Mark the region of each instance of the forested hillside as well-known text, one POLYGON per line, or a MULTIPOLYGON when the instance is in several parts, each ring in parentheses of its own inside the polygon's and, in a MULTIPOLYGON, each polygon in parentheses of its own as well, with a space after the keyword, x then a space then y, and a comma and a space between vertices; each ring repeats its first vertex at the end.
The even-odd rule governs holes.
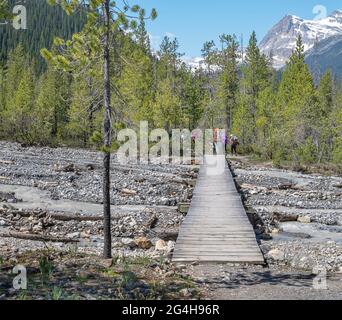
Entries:
POLYGON ((6 60, 10 51, 17 47, 20 43, 24 49, 30 56, 35 58, 37 65, 36 67, 39 72, 46 66, 45 62, 40 56, 40 49, 44 47, 51 47, 54 37, 71 38, 72 34, 81 30, 85 22, 85 15, 78 14, 69 16, 59 7, 53 7, 48 4, 46 0, 27 0, 22 3, 15 0, 8 0, 8 7, 10 11, 17 4, 24 4, 27 10, 27 30, 17 30, 10 24, 0 26, 0 61, 2 62, 6 60))
MULTIPOLYGON (((144 19, 140 19, 137 28, 128 31, 116 30, 111 38, 110 55, 113 62, 110 72, 112 86, 113 132, 125 127, 136 128, 141 120, 149 121, 150 128, 164 128, 170 132, 174 128, 187 128, 191 130, 197 128, 225 127, 240 138, 242 150, 279 163, 284 161, 296 164, 325 163, 342 164, 342 93, 340 84, 334 81, 329 71, 321 78, 318 86, 314 84, 313 78, 305 62, 304 50, 300 37, 280 79, 272 68, 270 58, 260 53, 255 33, 251 35, 245 58, 241 64, 241 51, 234 35, 222 34, 216 46, 214 41, 205 43, 202 50, 205 63, 202 68, 194 70, 181 61, 178 40, 165 37, 157 53, 152 52, 144 19)), ((81 54, 76 66, 72 64, 66 55, 56 55, 53 59, 50 52, 43 49, 43 55, 49 63, 47 71, 40 75, 33 66, 40 60, 32 54, 49 45, 53 36, 58 35, 65 39, 82 25, 82 19, 68 18, 56 7, 50 8, 42 1, 35 1, 31 8, 36 14, 34 25, 42 32, 18 32, 1 30, 1 41, 6 41, 6 45, 2 45, 2 63, 8 51, 20 41, 18 46, 11 51, 4 66, 0 71, 0 137, 30 144, 65 144, 88 147, 99 143, 102 134, 103 94, 102 64, 94 57, 91 65, 82 59, 81 54), (45 26, 43 21, 51 23, 45 26)), ((51 52, 58 52, 62 49, 75 58, 80 53, 91 52, 96 45, 86 31, 74 37, 72 44, 57 38, 51 52)))

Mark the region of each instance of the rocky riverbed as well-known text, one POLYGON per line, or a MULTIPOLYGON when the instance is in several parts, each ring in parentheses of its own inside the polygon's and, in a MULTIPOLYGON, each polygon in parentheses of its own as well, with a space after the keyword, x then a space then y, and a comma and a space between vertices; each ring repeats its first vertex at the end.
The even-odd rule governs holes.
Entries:
POLYGON ((329 272, 342 272, 342 177, 336 176, 324 176, 317 174, 304 174, 253 163, 244 158, 231 160, 231 165, 236 177, 237 183, 245 200, 245 204, 251 220, 254 224, 261 248, 269 264, 286 266, 296 270, 312 271, 316 267, 324 267, 329 272))
POLYGON ((304 174, 278 169, 268 164, 255 163, 244 157, 232 158, 230 163, 261 249, 265 255, 266 266, 223 265, 219 266, 183 265, 172 265, 171 258, 180 227, 186 214, 186 208, 178 206, 191 201, 198 170, 196 166, 137 165, 121 166, 113 156, 111 194, 112 210, 113 260, 107 261, 100 259, 103 247, 103 237, 101 193, 101 152, 63 148, 51 148, 23 147, 18 144, 0 142, 0 299, 157 299, 170 298, 195 299, 199 298, 228 299, 288 298, 309 299, 325 298, 334 299, 341 297, 342 279, 342 178, 338 176, 324 176, 316 174, 304 174), (13 267, 19 264, 27 265, 30 278, 28 291, 12 290, 13 267), (327 270, 329 292, 312 290, 316 274, 327 270))
MULTIPOLYGON (((83 257, 100 257, 103 249, 102 192, 102 171, 101 152, 63 148, 54 149, 50 148, 24 147, 18 144, 0 142, 0 270, 8 270, 20 261, 25 264, 32 260, 36 261, 48 257, 56 270, 65 267, 66 259, 55 259, 58 255, 66 256, 71 253, 83 257)), ((145 282, 124 291, 122 298, 134 297, 143 299, 155 294, 155 298, 166 296, 166 288, 152 290, 149 281, 159 279, 162 283, 182 282, 171 267, 168 267, 184 214, 178 210, 179 203, 187 203, 191 201, 193 189, 198 170, 192 166, 141 165, 121 166, 114 155, 111 170, 112 182, 111 186, 113 254, 119 262, 119 272, 116 268, 103 271, 103 267, 97 263, 96 271, 123 274, 122 264, 135 266, 146 265, 147 270, 152 266, 145 282), (144 292, 136 294, 131 290, 141 287, 144 292)), ((63 290, 62 273, 57 271, 54 286, 67 292, 74 288, 67 285, 63 290)), ((0 298, 17 298, 17 294, 1 287, 0 298)), ((178 291, 190 287, 183 284, 177 292, 170 292, 176 296, 192 297, 191 293, 178 291)), ((108 293, 105 289, 103 297, 120 297, 116 289, 108 293)), ((84 294, 92 295, 83 287, 80 294, 84 299, 84 294)), ((30 298, 42 296, 41 292, 29 294, 30 298)), ((3 282, 8 282, 10 278, 4 277, 3 282)), ((110 276, 109 280, 118 277, 110 276)))
MULTIPOLYGON (((102 246, 102 218, 101 153, 87 150, 79 150, 64 148, 49 148, 23 147, 18 144, 0 142, 0 230, 2 234, 9 233, 18 236, 1 238, 2 244, 20 250, 26 246, 25 242, 29 237, 49 239, 63 247, 67 242, 74 242, 80 247, 98 253, 102 246), (64 240, 59 243, 58 239, 64 240)), ((118 253, 130 254, 135 253, 139 254, 139 250, 148 251, 152 256, 158 251, 172 252, 179 228, 184 216, 177 208, 179 203, 190 201, 198 169, 188 166, 144 165, 120 166, 114 154, 111 172, 112 182, 111 186, 113 247, 118 249, 118 253), (159 250, 154 250, 157 243, 159 250)), ((30 241, 27 246, 31 246, 30 241)))
MULTIPOLYGON (((0 142, 0 183, 6 184, 36 187, 49 192, 53 200, 59 199, 95 203, 102 203, 102 156, 100 152, 62 148, 37 148, 33 147, 25 148, 18 144, 0 142)), ((181 202, 185 202, 192 198, 193 181, 196 177, 196 173, 187 166, 157 165, 119 165, 114 154, 111 175, 112 181, 111 192, 112 205, 136 205, 141 204, 174 206, 181 202)))

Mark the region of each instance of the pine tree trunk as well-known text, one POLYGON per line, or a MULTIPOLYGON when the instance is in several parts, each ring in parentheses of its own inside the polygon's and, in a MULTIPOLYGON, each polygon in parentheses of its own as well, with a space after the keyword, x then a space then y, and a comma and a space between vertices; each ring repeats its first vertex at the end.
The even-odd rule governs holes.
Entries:
POLYGON ((104 104, 105 108, 104 125, 104 157, 103 162, 104 166, 103 179, 103 197, 104 219, 104 258, 109 259, 112 257, 111 230, 111 212, 110 189, 110 173, 111 155, 110 151, 111 145, 111 117, 110 84, 110 61, 109 44, 110 22, 110 0, 106 0, 104 6, 105 6, 104 10, 105 26, 106 29, 104 39, 104 54, 103 58, 104 86, 104 104))
POLYGON ((230 133, 231 131, 231 109, 229 105, 227 103, 226 112, 226 120, 227 132, 230 133))

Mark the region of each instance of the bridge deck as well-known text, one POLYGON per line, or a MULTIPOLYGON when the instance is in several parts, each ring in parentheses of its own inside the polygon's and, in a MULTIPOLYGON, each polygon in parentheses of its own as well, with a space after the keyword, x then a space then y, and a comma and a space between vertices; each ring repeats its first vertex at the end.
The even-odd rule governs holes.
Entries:
POLYGON ((173 256, 173 262, 210 262, 217 263, 221 262, 232 263, 241 263, 264 264, 264 259, 260 249, 257 243, 254 231, 243 206, 241 198, 237 190, 230 170, 224 158, 224 164, 222 167, 222 171, 215 174, 211 171, 213 167, 205 163, 201 168, 194 192, 193 199, 187 217, 182 225, 173 256))

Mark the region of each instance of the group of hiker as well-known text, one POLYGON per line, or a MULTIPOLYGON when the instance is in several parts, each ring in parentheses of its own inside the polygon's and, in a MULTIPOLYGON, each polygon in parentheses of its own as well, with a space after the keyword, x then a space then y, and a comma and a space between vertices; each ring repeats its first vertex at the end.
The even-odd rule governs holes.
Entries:
POLYGON ((240 144, 239 141, 238 137, 232 134, 228 136, 225 130, 221 130, 215 127, 214 131, 214 135, 213 139, 214 143, 214 151, 217 155, 218 154, 222 153, 221 147, 224 146, 225 153, 228 153, 228 146, 230 146, 232 155, 236 154, 237 156, 237 149, 240 144))
MULTIPOLYGON (((213 131, 213 148, 214 154, 227 154, 228 152, 229 145, 230 147, 230 151, 232 155, 237 155, 238 153, 238 147, 240 144, 238 137, 232 134, 228 135, 227 136, 226 130, 215 128, 213 131)), ((197 131, 193 131, 191 137, 192 142, 195 143, 199 137, 200 135, 197 131)), ((181 137, 181 141, 183 144, 184 140, 184 136, 182 133, 181 137)))

